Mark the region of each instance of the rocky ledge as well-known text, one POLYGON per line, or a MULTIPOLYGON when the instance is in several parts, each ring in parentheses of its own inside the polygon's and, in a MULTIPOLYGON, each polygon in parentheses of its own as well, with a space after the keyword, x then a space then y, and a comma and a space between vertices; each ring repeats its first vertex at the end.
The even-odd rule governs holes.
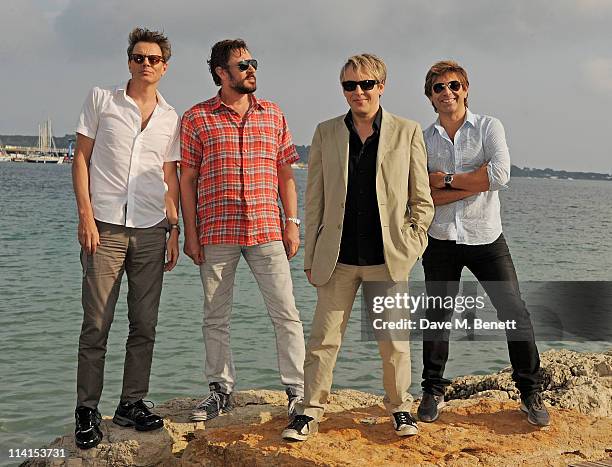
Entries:
POLYGON ((542 429, 530 425, 518 408, 518 395, 512 383, 510 368, 492 375, 459 377, 448 389, 447 397, 450 401, 437 422, 432 424, 419 423, 419 435, 401 439, 395 436, 379 396, 351 390, 341 390, 332 394, 326 417, 320 427, 320 433, 303 443, 286 443, 278 436, 286 423, 286 398, 283 392, 263 390, 236 392, 234 411, 204 424, 189 422, 189 413, 197 399, 174 399, 158 407, 158 412, 165 417, 165 428, 152 433, 141 433, 114 425, 108 417, 102 422, 103 440, 99 447, 86 451, 76 449, 71 433, 59 438, 46 447, 64 448, 68 458, 30 461, 22 465, 35 466, 47 465, 54 466, 304 466, 397 465, 500 466, 517 465, 558 466, 603 459, 612 461, 612 349, 606 353, 580 353, 563 350, 545 352, 541 357, 545 380, 544 398, 552 415, 552 425, 542 429))

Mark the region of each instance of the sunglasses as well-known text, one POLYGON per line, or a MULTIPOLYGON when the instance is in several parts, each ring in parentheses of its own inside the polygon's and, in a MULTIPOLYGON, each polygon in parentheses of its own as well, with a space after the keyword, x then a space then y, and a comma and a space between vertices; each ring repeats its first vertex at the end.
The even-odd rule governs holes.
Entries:
POLYGON ((258 66, 258 61, 255 59, 246 59, 237 63, 236 65, 241 72, 247 71, 252 65, 253 69, 257 70, 258 66))
POLYGON ((130 60, 131 60, 138 64, 143 64, 146 58, 147 59, 148 59, 149 64, 152 65, 156 65, 160 62, 165 62, 164 58, 162 56, 156 55, 131 54, 130 56, 130 60))
POLYGON ((373 89, 376 84, 380 84, 378 80, 363 80, 361 81, 344 81, 341 83, 344 90, 348 92, 355 91, 358 85, 364 91, 368 91, 373 89))
POLYGON ((433 89, 434 93, 438 94, 442 92, 443 91, 445 87, 447 87, 452 91, 456 92, 460 90, 462 87, 461 81, 454 80, 447 83, 437 83, 433 85, 433 89))

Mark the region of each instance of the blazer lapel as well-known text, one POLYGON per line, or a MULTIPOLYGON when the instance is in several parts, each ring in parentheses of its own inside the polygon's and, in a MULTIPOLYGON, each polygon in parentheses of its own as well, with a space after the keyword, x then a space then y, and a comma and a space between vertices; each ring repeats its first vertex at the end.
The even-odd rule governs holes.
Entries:
POLYGON ((395 135, 396 129, 391 115, 383 109, 377 156, 376 172, 378 176, 383 160, 388 153, 395 135))
POLYGON ((345 190, 348 184, 348 170, 349 148, 349 132, 344 121, 344 116, 338 118, 336 126, 336 132, 337 158, 339 166, 339 170, 343 180, 345 190))

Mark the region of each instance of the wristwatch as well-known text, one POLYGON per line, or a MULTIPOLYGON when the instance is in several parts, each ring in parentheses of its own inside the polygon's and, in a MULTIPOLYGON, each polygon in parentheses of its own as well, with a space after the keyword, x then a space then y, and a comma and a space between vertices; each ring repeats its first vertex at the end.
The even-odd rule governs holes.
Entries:
POLYGON ((301 220, 298 218, 288 217, 287 216, 286 221, 290 221, 294 223, 295 225, 299 227, 301 223, 301 220))
POLYGON ((170 224, 169 227, 169 231, 173 230, 173 229, 177 230, 177 233, 180 234, 181 232, 181 230, 179 225, 178 223, 176 224, 170 224))
POLYGON ((443 179, 445 186, 445 188, 452 188, 452 183, 454 178, 453 175, 455 174, 446 174, 443 179))

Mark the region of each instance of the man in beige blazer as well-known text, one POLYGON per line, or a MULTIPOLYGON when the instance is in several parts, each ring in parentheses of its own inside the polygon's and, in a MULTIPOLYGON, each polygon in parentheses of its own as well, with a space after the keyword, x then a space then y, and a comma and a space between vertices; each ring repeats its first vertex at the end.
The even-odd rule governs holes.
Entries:
MULTIPOLYGON (((310 283, 317 288, 318 299, 307 347, 304 367, 305 393, 303 404, 298 406, 298 413, 281 435, 288 440, 303 441, 316 432, 332 385, 333 369, 358 288, 364 282, 364 294, 368 294, 368 282, 387 283, 389 292, 399 285, 405 287, 412 267, 427 245, 427 233, 434 211, 430 192, 422 130, 417 123, 386 112, 379 106, 386 79, 386 66, 380 58, 368 53, 349 58, 342 68, 340 78, 344 94, 350 107, 349 113, 319 124, 315 132, 310 151, 305 210, 305 272, 310 283)), ((410 349, 408 340, 379 339, 379 348, 383 363, 383 384, 385 391, 385 406, 392 415, 395 432, 400 436, 417 434, 416 422, 409 412, 412 398, 408 391, 411 383, 410 349)))

